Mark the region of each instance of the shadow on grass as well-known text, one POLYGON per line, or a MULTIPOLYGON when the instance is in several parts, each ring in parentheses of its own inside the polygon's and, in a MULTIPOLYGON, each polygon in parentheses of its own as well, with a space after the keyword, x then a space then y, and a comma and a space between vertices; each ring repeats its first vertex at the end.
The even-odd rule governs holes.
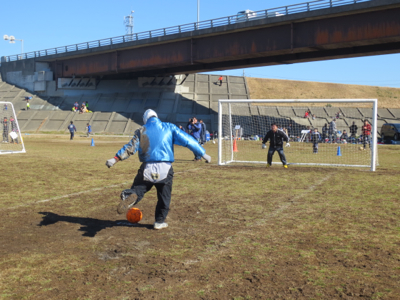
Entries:
POLYGON ((136 224, 132 224, 125 220, 118 220, 114 221, 80 217, 64 216, 49 212, 38 212, 43 215, 43 220, 37 226, 46 226, 54 224, 58 222, 66 222, 79 224, 83 226, 78 230, 84 232, 82 236, 93 237, 99 232, 104 229, 115 227, 137 227, 142 228, 153 229, 153 224, 142 224, 138 223, 136 224))

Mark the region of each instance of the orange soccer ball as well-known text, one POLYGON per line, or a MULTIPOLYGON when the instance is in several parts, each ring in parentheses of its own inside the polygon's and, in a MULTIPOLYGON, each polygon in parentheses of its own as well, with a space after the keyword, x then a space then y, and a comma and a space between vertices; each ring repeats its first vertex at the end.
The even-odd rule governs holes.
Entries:
POLYGON ((142 217, 143 216, 141 210, 137 208, 133 208, 129 209, 126 215, 127 220, 131 223, 139 223, 137 222, 141 221, 142 217))

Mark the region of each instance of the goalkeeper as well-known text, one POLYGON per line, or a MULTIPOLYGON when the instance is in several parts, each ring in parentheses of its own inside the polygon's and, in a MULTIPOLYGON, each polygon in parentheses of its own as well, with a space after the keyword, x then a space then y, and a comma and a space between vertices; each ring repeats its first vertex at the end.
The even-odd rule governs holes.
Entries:
POLYGON ((266 147, 265 143, 269 140, 270 140, 270 144, 268 152, 267 163, 267 168, 271 166, 274 153, 277 151, 279 155, 284 168, 288 168, 286 158, 283 149, 283 141, 286 141, 286 147, 290 147, 289 140, 288 136, 281 130, 277 130, 279 129, 275 123, 271 125, 271 130, 267 132, 262 142, 262 148, 265 149, 266 147))
POLYGON ((169 226, 165 221, 169 210, 173 178, 174 173, 171 164, 174 160, 174 144, 189 148, 196 156, 203 157, 207 162, 211 162, 211 157, 205 153, 205 151, 194 138, 180 129, 175 124, 161 122, 158 118, 157 114, 153 110, 149 109, 144 112, 143 118, 144 126, 136 130, 130 142, 122 147, 113 158, 107 161, 106 165, 110 168, 118 161, 126 159, 138 151, 139 153, 139 159, 142 163, 135 178, 131 189, 124 190, 121 194, 121 201, 116 212, 120 214, 124 213, 143 198, 144 194, 154 186, 156 187, 158 200, 155 211, 155 218, 154 229, 162 229, 169 226))

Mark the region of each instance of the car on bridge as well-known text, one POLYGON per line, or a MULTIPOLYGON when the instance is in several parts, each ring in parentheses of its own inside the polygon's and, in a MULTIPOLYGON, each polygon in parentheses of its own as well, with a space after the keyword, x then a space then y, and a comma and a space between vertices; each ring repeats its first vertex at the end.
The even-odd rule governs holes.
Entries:
POLYGON ((284 15, 284 14, 277 12, 267 12, 267 14, 258 15, 257 12, 248 9, 246 10, 237 12, 236 21, 239 22, 243 22, 251 20, 267 18, 282 16, 284 15))
POLYGON ((395 140, 399 140, 400 138, 400 123, 386 123, 388 124, 383 124, 381 128, 381 135, 382 141, 388 140, 390 139, 395 140))

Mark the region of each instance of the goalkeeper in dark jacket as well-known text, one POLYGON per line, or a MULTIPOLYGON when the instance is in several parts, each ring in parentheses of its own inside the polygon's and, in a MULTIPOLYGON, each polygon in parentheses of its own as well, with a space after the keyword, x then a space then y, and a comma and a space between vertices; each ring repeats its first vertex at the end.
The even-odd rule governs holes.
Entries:
POLYGON ((286 141, 286 147, 290 146, 288 137, 282 130, 278 130, 278 128, 276 124, 272 124, 271 126, 271 130, 267 132, 262 142, 262 148, 265 149, 266 147, 265 143, 269 140, 270 140, 270 144, 268 152, 267 163, 267 168, 271 166, 272 162, 272 158, 275 151, 278 151, 279 156, 284 168, 287 168, 287 163, 285 155, 283 149, 283 141, 286 141))

